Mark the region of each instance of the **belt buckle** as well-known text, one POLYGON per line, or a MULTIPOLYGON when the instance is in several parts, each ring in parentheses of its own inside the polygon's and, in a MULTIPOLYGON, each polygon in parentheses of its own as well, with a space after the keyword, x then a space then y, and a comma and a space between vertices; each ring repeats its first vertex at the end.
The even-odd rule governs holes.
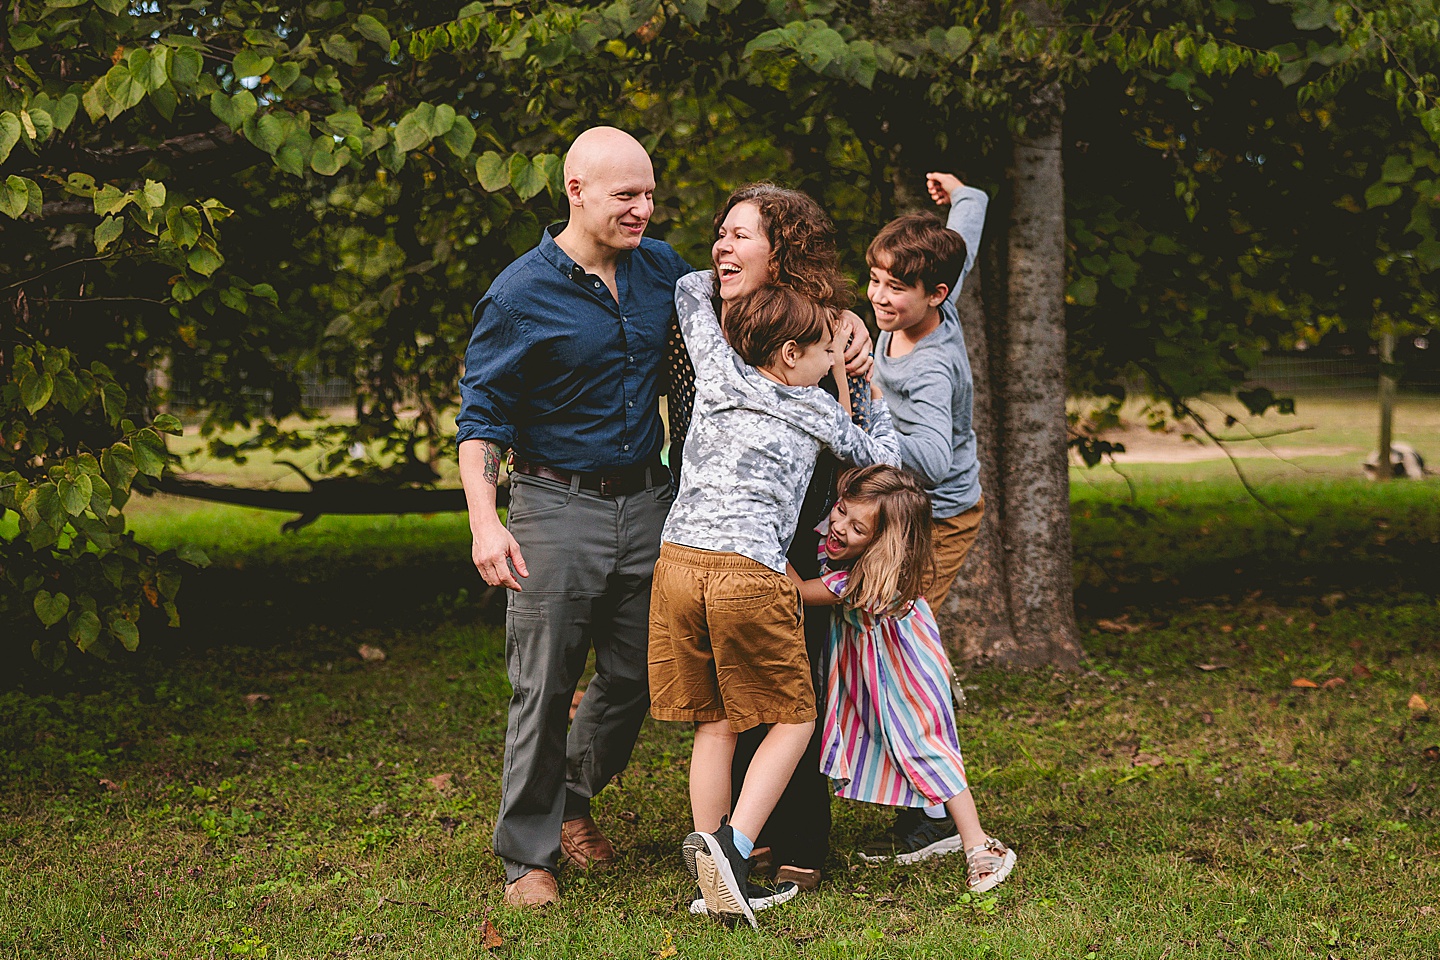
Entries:
POLYGON ((609 497, 618 495, 618 491, 615 489, 619 484, 620 478, 615 476, 600 475, 598 479, 598 487, 599 495, 603 497, 609 497))

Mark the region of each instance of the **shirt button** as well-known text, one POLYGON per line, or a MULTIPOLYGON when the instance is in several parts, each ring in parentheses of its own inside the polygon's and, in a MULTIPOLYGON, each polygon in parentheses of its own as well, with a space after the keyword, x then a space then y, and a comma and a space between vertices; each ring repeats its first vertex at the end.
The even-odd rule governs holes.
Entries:
POLYGON ((594 284, 595 287, 598 288, 602 285, 601 284, 598 280, 594 284))
POLYGON ((623 447, 624 450, 627 451, 630 449, 630 445, 626 443, 623 447))
POLYGON ((628 403, 627 401, 627 407, 633 408, 633 401, 629 401, 628 403))
POLYGON ((628 357, 627 355, 627 362, 629 362, 633 363, 633 355, 629 355, 628 357))

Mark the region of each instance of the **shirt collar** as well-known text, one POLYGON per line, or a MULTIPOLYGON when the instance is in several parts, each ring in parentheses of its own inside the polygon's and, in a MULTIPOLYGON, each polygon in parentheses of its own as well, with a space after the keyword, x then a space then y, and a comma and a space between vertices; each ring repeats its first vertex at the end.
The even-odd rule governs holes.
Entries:
MULTIPOLYGON (((556 242, 555 237, 567 227, 567 221, 558 221, 546 227, 542 234, 538 249, 541 255, 554 265, 562 274, 576 281, 586 273, 556 242)), ((626 250, 617 261, 617 268, 628 265, 632 251, 626 250)))

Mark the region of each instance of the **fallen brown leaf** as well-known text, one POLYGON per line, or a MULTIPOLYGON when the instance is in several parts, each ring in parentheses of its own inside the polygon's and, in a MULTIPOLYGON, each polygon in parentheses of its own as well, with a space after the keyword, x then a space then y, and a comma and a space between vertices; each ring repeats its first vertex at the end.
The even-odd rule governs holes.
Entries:
POLYGON ((482 948, 488 951, 498 949, 504 945, 504 940, 494 923, 487 918, 483 923, 481 932, 482 938, 482 948))
POLYGON ((1363 664, 1357 663, 1352 668, 1352 676, 1356 679, 1366 679, 1372 677, 1372 671, 1363 664))
POLYGON ((1160 757, 1151 753, 1140 752, 1135 755, 1132 761, 1132 767, 1146 766, 1151 767, 1158 767, 1164 764, 1164 760, 1160 757))
POLYGON ((448 793, 452 786, 452 781, 455 774, 446 772, 438 774, 426 779, 425 782, 431 787, 441 793, 448 793))
POLYGON ((1204 663, 1196 665, 1199 670, 1209 672, 1227 669, 1229 665, 1210 663, 1204 663))
POLYGON ((1233 625, 1228 624, 1224 624, 1220 626, 1220 631, 1227 634, 1232 633, 1234 629, 1233 625))
POLYGON ((1318 684, 1306 678, 1301 677, 1292 681, 1291 686, 1299 688, 1318 688, 1318 684))
POLYGON ((1433 745, 1426 748, 1422 751, 1423 756, 1428 760, 1433 761, 1440 761, 1440 745, 1433 745))
POLYGON ((1415 715, 1422 715, 1428 713, 1428 704, 1420 694, 1416 693, 1411 695, 1407 703, 1409 710, 1415 715))
POLYGON ((638 815, 635 811, 625 810, 618 814, 619 819, 627 823, 637 823, 639 819, 638 815))
POLYGON ((1213 725, 1214 721, 1213 713, 1207 711, 1202 713, 1200 718, 1203 725, 1213 725))
POLYGON ((97 783, 108 792, 118 792, 124 789, 122 786, 107 778, 101 778, 97 783))
POLYGON ((1423 916, 1428 916, 1433 915, 1436 911, 1436 907, 1432 905, 1423 905, 1418 908, 1418 912, 1423 916))
POLYGON ((243 698, 247 705, 252 706, 262 703, 268 703, 273 699, 270 695, 262 693, 252 693, 244 696, 243 698))
POLYGON ((1124 634, 1132 634, 1140 631, 1142 627, 1127 622, 1127 617, 1123 616, 1115 619, 1098 619, 1096 625, 1099 629, 1109 633, 1124 634))
POLYGON ((377 662, 386 660, 386 654, 384 650, 378 647, 367 644, 361 644, 357 652, 362 659, 368 662, 377 662))
POLYGON ((1346 682, 1345 678, 1336 676, 1327 680, 1321 685, 1323 689, 1334 689, 1344 685, 1346 682))

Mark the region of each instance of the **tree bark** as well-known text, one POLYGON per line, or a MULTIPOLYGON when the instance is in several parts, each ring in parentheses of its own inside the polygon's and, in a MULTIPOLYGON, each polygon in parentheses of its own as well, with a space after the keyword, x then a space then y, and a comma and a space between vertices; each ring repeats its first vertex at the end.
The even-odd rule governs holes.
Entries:
POLYGON ((1001 382, 1003 397, 1000 475, 1005 494, 1002 533, 1005 545, 1008 592, 1017 645, 1007 660, 1017 665, 1050 664, 1073 668, 1083 655, 1074 618, 1072 556, 1065 400, 1066 338, 1064 292, 1065 269, 1063 176, 1061 142, 1063 92, 1052 80, 1037 87, 1029 104, 1026 135, 1014 138, 1011 178, 1013 193, 1008 252, 1008 302, 1001 382))
POLYGON ((1020 658, 1010 613, 1006 556, 1001 536, 1006 496, 999 478, 999 410, 992 372, 990 339, 981 291, 983 257, 969 277, 957 303, 971 366, 974 389, 973 424, 976 433, 981 485, 985 503, 983 522, 943 610, 937 612, 948 647, 959 661, 967 663, 985 661, 1013 662, 1020 658))

